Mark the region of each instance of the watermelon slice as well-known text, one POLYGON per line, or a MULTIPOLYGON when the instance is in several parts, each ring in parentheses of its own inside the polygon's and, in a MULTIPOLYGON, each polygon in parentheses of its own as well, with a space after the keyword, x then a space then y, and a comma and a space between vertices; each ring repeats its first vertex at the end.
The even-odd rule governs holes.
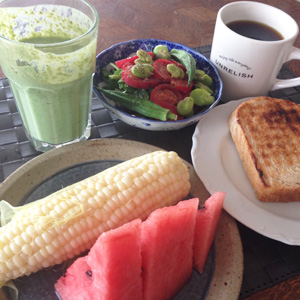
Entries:
POLYGON ((206 200, 204 206, 197 212, 196 221, 195 233, 194 240, 194 265, 195 269, 202 273, 208 255, 215 236, 215 234, 222 210, 225 197, 225 192, 216 192, 210 197, 206 200))
POLYGON ((94 278, 94 286, 101 299, 118 300, 140 300, 142 299, 141 256, 141 219, 137 219, 120 227, 101 234, 96 243, 91 249, 88 255, 87 261, 89 265, 94 266, 93 270, 94 278))
POLYGON ((87 263, 87 256, 78 258, 67 270, 66 274, 61 277, 60 278, 55 285, 56 293, 59 295, 60 299, 75 299, 88 300, 93 299, 92 294, 91 296, 90 290, 92 292, 91 288, 93 283, 93 279, 91 275, 91 271, 89 266, 87 263), (76 298, 74 298, 74 291, 76 291, 76 298))
POLYGON ((165 300, 170 299, 175 296, 192 274, 193 264, 193 245, 196 216, 199 200, 195 198, 179 202, 176 206, 167 207, 159 209, 151 213, 147 220, 142 223, 142 270, 144 300, 165 300))
POLYGON ((55 285, 56 291, 61 300, 73 300, 77 299, 84 300, 98 299, 117 300, 142 300, 141 257, 141 220, 137 219, 119 227, 101 234, 91 249, 87 256, 77 259, 66 272, 66 275, 61 277, 55 285))

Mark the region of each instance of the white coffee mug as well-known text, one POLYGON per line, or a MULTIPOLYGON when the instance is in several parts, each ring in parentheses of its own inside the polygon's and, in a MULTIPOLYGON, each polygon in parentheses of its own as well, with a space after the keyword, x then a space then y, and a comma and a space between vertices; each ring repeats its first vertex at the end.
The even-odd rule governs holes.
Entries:
POLYGON ((300 50, 293 46, 298 34, 299 30, 298 26, 294 19, 281 10, 272 6, 257 2, 242 1, 227 4, 220 9, 218 13, 215 28, 210 59, 216 66, 222 78, 224 85, 224 89, 222 99, 223 102, 239 99, 246 97, 259 96, 267 95, 269 91, 300 85, 300 78, 280 80, 276 78, 284 63, 292 59, 300 59, 300 50), (252 21, 262 23, 274 29, 282 35, 283 39, 274 41, 264 41, 246 37, 239 34, 230 29, 227 25, 228 23, 241 20, 246 21, 252 21))

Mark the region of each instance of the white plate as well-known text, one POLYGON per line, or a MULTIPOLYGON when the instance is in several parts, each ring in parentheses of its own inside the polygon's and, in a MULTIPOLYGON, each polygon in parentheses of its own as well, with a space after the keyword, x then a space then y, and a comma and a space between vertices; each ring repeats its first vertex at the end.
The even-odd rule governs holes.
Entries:
POLYGON ((264 203, 257 200, 253 189, 243 168, 242 164, 228 128, 228 120, 231 113, 237 105, 249 98, 232 101, 214 108, 210 113, 202 117, 196 127, 193 137, 193 144, 191 154, 194 167, 197 174, 209 192, 213 193, 218 190, 226 192, 226 196, 224 204, 224 209, 236 219, 248 227, 261 234, 270 238, 292 245, 300 245, 300 207, 300 203, 264 203))

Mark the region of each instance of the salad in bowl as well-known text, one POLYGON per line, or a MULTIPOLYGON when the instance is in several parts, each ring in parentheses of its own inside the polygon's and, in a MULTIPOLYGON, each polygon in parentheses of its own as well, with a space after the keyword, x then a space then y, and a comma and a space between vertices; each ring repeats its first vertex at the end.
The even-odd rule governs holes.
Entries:
POLYGON ((114 113, 123 121, 133 126, 149 130, 176 130, 192 124, 198 121, 202 115, 210 111, 219 101, 222 93, 223 83, 214 65, 202 54, 192 49, 182 45, 164 40, 149 39, 147 40, 134 40, 117 44, 102 52, 97 56, 96 71, 94 78, 94 91, 103 103, 103 105, 114 113))

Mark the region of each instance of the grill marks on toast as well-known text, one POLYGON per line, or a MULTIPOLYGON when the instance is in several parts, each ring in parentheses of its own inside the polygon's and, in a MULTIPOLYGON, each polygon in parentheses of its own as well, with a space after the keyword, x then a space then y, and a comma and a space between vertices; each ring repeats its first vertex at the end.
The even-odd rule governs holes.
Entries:
POLYGON ((300 127, 300 116, 295 109, 283 109, 283 103, 276 103, 272 106, 271 106, 267 112, 262 112, 262 116, 263 118, 262 123, 264 130, 268 131, 269 129, 270 134, 264 132, 265 139, 261 145, 262 147, 266 146, 266 151, 268 155, 264 155, 263 157, 265 160, 267 165, 271 165, 275 160, 277 167, 283 167, 287 165, 293 165, 300 159, 292 154, 297 152, 299 147, 300 133, 299 129, 300 127), (272 161, 267 157, 272 155, 272 161), (298 139, 293 139, 298 136, 298 139))
MULTIPOLYGON (((247 101, 239 105, 230 116, 229 123, 230 130, 246 172, 257 194, 266 194, 271 192, 281 198, 284 197, 285 189, 290 188, 300 187, 300 106, 288 100, 276 99, 268 97, 259 97, 247 101)), ((291 201, 300 201, 300 189, 297 190, 299 200, 295 200, 298 196, 294 196, 292 200, 283 200, 284 202, 291 201)), ((282 201, 279 199, 270 199, 270 196, 266 201, 282 201)))

